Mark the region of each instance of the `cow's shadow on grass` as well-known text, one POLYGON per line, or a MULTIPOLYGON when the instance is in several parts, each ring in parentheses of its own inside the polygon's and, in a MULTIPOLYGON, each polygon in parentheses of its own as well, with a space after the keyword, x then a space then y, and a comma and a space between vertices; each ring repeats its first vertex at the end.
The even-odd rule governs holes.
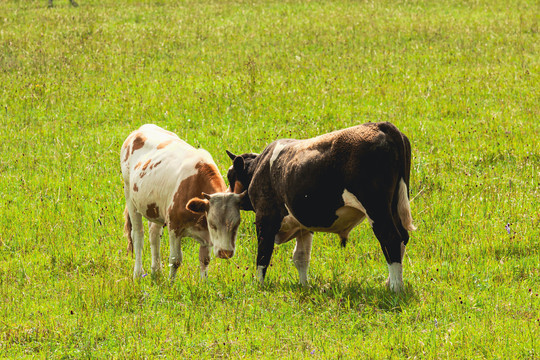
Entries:
POLYGON ((295 294, 299 301, 303 301, 314 304, 320 303, 324 306, 333 305, 337 307, 348 309, 357 309, 362 310, 368 308, 392 312, 401 312, 407 305, 418 301, 418 295, 411 286, 406 285, 404 290, 399 293, 395 293, 391 291, 382 283, 377 283, 369 282, 361 283, 353 280, 348 282, 332 281, 327 282, 313 281, 307 286, 301 286, 295 281, 285 281, 270 282, 262 287, 260 291, 275 292, 287 292, 295 294))

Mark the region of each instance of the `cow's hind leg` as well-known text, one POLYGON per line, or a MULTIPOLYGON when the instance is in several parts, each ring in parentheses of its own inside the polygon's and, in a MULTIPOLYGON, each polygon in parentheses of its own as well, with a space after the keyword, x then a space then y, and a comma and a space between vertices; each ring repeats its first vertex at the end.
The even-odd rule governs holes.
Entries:
POLYGON ((161 271, 160 248, 160 243, 163 231, 163 227, 162 225, 150 222, 149 225, 149 239, 151 248, 152 264, 151 263, 152 274, 156 274, 161 271))
POLYGON ((402 265, 402 248, 403 244, 401 239, 401 235, 396 227, 392 218, 389 212, 386 214, 382 214, 373 217, 373 221, 372 228, 380 244, 388 265, 389 272, 389 276, 387 280, 387 285, 389 289, 395 292, 400 292, 403 288, 402 265))
POLYGON ((308 285, 308 273, 312 244, 313 233, 309 231, 303 230, 297 238, 296 240, 296 244, 293 255, 293 260, 294 264, 298 271, 300 284, 304 286, 308 285))
POLYGON ((133 276, 134 279, 140 278, 144 274, 144 270, 142 264, 142 256, 144 237, 142 215, 136 211, 135 207, 128 200, 128 205, 127 205, 129 216, 131 223, 131 235, 133 242, 133 251, 135 255, 135 262, 133 276))
POLYGON ((177 270, 181 264, 182 260, 181 242, 183 230, 170 230, 169 233, 170 252, 169 259, 169 277, 171 282, 175 280, 177 270))
POLYGON ((402 265, 402 259, 403 237, 394 220, 391 209, 391 202, 386 200, 384 196, 377 197, 373 196, 363 200, 362 204, 366 207, 365 208, 373 230, 380 244, 388 265, 389 273, 389 277, 387 281, 387 285, 393 292, 400 292, 403 288, 402 265))

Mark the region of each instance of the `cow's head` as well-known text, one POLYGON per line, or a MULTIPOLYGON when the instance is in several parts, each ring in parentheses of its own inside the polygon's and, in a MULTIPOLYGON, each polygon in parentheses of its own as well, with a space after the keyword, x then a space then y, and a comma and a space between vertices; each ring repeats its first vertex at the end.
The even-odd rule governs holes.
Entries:
POLYGON ((211 195, 203 193, 203 198, 192 198, 186 205, 186 209, 196 214, 205 215, 210 236, 210 240, 213 246, 214 255, 220 258, 230 258, 234 256, 237 231, 241 220, 240 214, 240 210, 242 202, 246 196, 246 192, 239 194, 229 193, 216 193, 211 195))
MULTIPOLYGON (((229 191, 236 193, 240 193, 248 190, 253 174, 253 162, 260 154, 248 153, 237 156, 226 150, 227 154, 233 162, 233 165, 228 169, 227 178, 229 182, 229 191)), ((242 202, 241 205, 242 210, 254 210, 248 195, 246 197, 242 202)))

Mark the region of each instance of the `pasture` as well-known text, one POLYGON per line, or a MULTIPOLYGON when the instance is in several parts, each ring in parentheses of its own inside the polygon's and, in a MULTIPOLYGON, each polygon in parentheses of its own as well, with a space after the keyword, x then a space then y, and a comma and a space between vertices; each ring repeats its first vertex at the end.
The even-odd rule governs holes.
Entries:
MULTIPOLYGON (((511 358, 538 359, 540 355, 540 79, 539 3, 533 0, 293 1, 176 1, 80 0, 77 9, 62 0, 47 8, 47 0, 0 0, 0 357, 5 358, 387 358, 450 359, 511 358), (415 225, 404 260, 405 291, 395 296, 383 287, 388 271, 380 247, 366 221, 352 231, 346 249, 340 249, 338 236, 315 233, 310 271, 311 287, 301 288, 291 258, 294 242, 276 247, 263 289, 255 281, 256 240, 252 213, 244 212, 234 259, 211 259, 208 282, 199 279, 197 242, 189 239, 183 243, 184 260, 172 286, 166 274, 132 282, 133 258, 127 252, 123 229, 124 202, 119 160, 120 146, 130 131, 150 122, 173 131, 192 145, 209 150, 224 176, 230 164, 225 148, 235 153, 258 152, 276 138, 306 138, 368 121, 391 121, 410 138, 412 146, 411 205, 415 225)), ((168 231, 162 239, 162 263, 167 267, 168 231)), ((145 237, 144 269, 150 270, 149 245, 145 237)))

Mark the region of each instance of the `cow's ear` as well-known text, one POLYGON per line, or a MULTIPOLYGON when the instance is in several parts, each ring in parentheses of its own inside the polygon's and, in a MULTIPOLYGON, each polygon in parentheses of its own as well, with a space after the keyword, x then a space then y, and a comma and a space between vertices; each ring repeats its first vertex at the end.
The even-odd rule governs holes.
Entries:
POLYGON ((238 156, 234 158, 233 163, 234 170, 238 173, 236 174, 242 174, 244 173, 245 163, 243 157, 239 156, 238 156))
POLYGON ((195 197, 188 201, 186 205, 186 209, 196 214, 204 214, 208 211, 209 207, 209 201, 206 199, 201 199, 197 197, 195 197))
POLYGON ((234 161, 237 156, 230 152, 231 151, 226 150, 226 152, 230 159, 234 161))

